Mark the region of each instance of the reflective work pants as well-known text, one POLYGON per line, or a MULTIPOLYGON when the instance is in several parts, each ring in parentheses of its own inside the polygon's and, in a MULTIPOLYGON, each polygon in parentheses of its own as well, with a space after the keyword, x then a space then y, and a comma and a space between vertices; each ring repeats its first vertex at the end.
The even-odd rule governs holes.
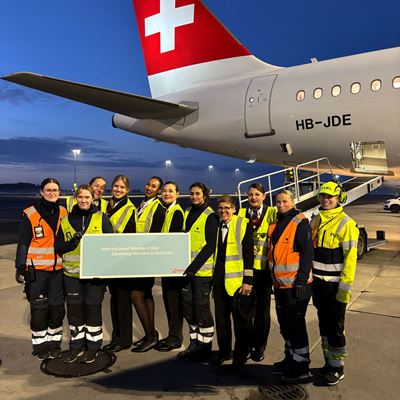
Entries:
POLYGON ((25 288, 31 311, 31 320, 30 322, 32 334, 32 343, 34 353, 54 348, 60 348, 61 344, 63 327, 63 320, 65 315, 63 281, 63 271, 60 270, 52 272, 36 270, 35 275, 33 280, 27 283, 25 288))

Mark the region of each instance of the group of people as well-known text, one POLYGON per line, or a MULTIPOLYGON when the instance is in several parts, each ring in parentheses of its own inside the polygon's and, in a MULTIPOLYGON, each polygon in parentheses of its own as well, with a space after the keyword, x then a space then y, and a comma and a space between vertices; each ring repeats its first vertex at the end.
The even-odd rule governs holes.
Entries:
POLYGON ((274 368, 282 372, 282 378, 288 382, 308 379, 310 359, 305 316, 311 295, 317 310, 325 364, 322 371, 327 385, 336 385, 344 376, 344 360, 347 355, 344 328, 346 305, 349 301, 356 268, 358 230, 354 221, 345 214, 341 205, 347 198, 339 183, 327 182, 319 190, 320 211, 310 222, 295 206, 294 195, 286 189, 277 194, 275 208, 264 205, 266 194, 262 183, 253 183, 248 190, 248 207, 237 209, 235 199, 226 194, 217 198, 217 213, 209 204, 209 190, 202 182, 195 182, 190 187, 190 207, 184 211, 178 202, 179 189, 175 181, 164 182, 157 176, 149 178, 145 187, 145 197, 138 208, 129 200, 130 182, 125 175, 117 175, 111 183, 111 198, 108 202, 102 198, 107 186, 104 177, 94 177, 89 183, 78 187, 74 196, 66 199, 66 209, 59 204, 60 186, 55 178, 47 178, 41 183, 41 202, 26 209, 21 223, 16 259, 16 281, 24 284, 31 311, 33 355, 41 359, 64 357, 65 362, 94 362, 100 349, 115 352, 129 349, 133 352, 146 352, 152 349, 165 352, 181 348, 183 341, 183 320, 187 321, 189 328, 189 345, 176 356, 190 362, 209 362, 218 366, 231 359, 234 368, 241 368, 250 358, 257 363, 263 360, 269 334, 271 294, 273 290, 280 330, 284 340, 284 358, 274 364, 274 368), (80 242, 83 235, 92 234, 134 233, 189 232, 191 247, 191 261, 182 276, 161 278, 163 298, 168 325, 168 336, 161 340, 155 325, 155 305, 152 293, 155 278, 79 279, 80 257, 80 242), (103 347, 102 304, 107 287, 110 293, 112 335, 110 343, 103 347), (65 303, 70 331, 70 349, 62 355, 61 349, 65 303), (145 335, 133 343, 132 304, 136 310, 145 335), (211 348, 216 329, 218 351, 213 354, 211 348), (210 302, 212 293, 215 307, 215 325, 210 302))

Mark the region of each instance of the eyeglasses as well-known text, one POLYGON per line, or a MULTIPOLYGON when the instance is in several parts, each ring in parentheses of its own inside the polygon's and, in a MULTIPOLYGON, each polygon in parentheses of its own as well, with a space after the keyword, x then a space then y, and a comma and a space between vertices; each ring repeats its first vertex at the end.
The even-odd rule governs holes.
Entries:
POLYGON ((218 207, 218 211, 228 211, 233 208, 231 207, 218 207))

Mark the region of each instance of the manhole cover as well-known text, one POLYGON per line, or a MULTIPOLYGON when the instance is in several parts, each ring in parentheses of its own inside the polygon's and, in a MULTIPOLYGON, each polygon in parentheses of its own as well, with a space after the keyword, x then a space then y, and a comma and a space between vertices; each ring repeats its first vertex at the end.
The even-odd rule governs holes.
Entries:
POLYGON ((44 360, 41 364, 41 371, 47 374, 59 377, 63 377, 67 378, 72 377, 76 377, 94 374, 104 370, 108 368, 116 362, 116 354, 109 352, 99 351, 98 355, 93 363, 87 364, 83 363, 78 360, 72 363, 65 363, 63 355, 67 352, 63 352, 60 358, 48 360, 44 360))
POLYGON ((273 384, 269 385, 259 386, 260 393, 261 392, 266 400, 305 400, 309 398, 307 391, 303 387, 299 385, 291 384, 273 384))

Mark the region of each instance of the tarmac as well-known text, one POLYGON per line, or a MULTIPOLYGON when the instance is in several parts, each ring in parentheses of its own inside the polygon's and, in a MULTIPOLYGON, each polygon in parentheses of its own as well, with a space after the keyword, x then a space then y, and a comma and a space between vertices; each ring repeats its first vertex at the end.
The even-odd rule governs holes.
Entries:
MULTIPOLYGON (((382 202, 363 203, 347 206, 346 210, 357 222, 366 225, 369 235, 374 236, 376 230, 385 230, 389 245, 370 251, 358 264, 355 285, 346 316, 346 334, 349 357, 346 361, 344 380, 334 387, 325 387, 319 375, 323 360, 319 339, 316 311, 310 302, 307 317, 313 379, 310 383, 295 387, 305 394, 291 398, 288 387, 280 381, 280 375, 272 370, 272 364, 283 357, 283 343, 276 320, 273 301, 271 310, 272 324, 265 360, 260 363, 249 361, 240 372, 233 372, 228 365, 216 367, 205 364, 194 364, 176 359, 177 351, 163 353, 153 350, 143 354, 131 353, 128 349, 117 354, 117 360, 107 371, 80 378, 58 378, 42 373, 40 369, 40 361, 31 355, 29 320, 29 309, 21 287, 14 281, 14 270, 15 244, 0 246, 0 355, 2 362, 0 369, 0 399, 72 400, 89 399, 189 399, 242 400, 283 399, 342 400, 354 399, 373 400, 394 400, 400 398, 400 348, 399 343, 400 321, 400 215, 383 212, 382 202), (275 397, 267 394, 274 390, 278 391, 275 397)), ((166 337, 167 328, 160 286, 156 285, 154 289, 156 305, 156 325, 161 337, 166 337)), ((109 341, 111 329, 107 296, 103 307, 105 343, 109 341)), ((134 319, 134 334, 138 339, 142 336, 138 320, 135 314, 134 319)), ((63 346, 64 350, 69 346, 65 336, 63 346)))

